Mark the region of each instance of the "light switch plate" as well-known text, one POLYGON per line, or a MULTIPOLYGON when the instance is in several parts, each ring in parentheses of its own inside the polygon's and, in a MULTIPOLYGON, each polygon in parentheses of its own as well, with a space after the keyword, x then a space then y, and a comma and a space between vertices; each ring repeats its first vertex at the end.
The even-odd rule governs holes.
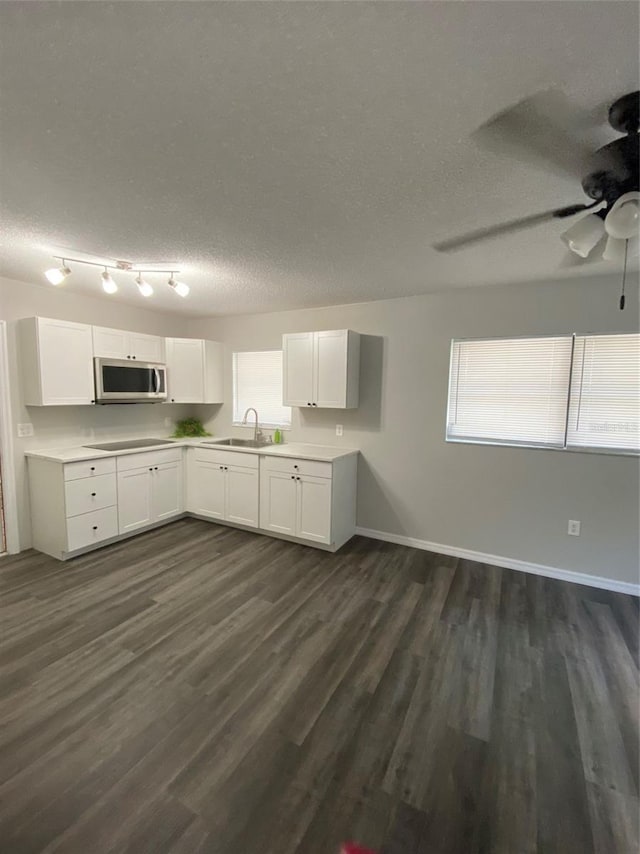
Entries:
POLYGON ((34 435, 34 429, 32 423, 19 423, 17 426, 17 434, 19 438, 30 437, 34 435))
POLYGON ((577 520, 569 520, 568 525, 568 529, 567 534, 573 536, 579 536, 580 532, 581 522, 577 520))
POLYGON ((343 425, 337 423, 336 428, 336 436, 340 436, 339 437, 343 436, 343 425))

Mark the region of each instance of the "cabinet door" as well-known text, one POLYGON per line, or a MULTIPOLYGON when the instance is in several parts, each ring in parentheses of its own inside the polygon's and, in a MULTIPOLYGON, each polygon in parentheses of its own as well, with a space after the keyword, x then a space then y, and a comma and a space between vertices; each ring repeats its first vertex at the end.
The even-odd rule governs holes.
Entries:
POLYGON ((99 327, 94 326, 92 329, 93 333, 93 348, 94 356, 106 358, 125 359, 132 354, 129 348, 129 335, 131 334, 126 331, 115 329, 99 327))
POLYGON ((130 352, 137 360, 161 363, 165 363, 165 342, 164 338, 156 336, 131 332, 129 335, 129 344, 130 352))
POLYGON ((328 479, 302 475, 296 482, 298 490, 296 535, 301 538, 329 544, 331 540, 331 495, 332 481, 328 479))
POLYGON ((260 528, 294 536, 296 535, 297 508, 297 482, 294 475, 281 472, 266 471, 261 474, 260 483, 260 528))
POLYGON ((347 383, 347 358, 348 334, 346 330, 324 331, 315 333, 314 344, 314 401, 318 407, 331 408, 342 408, 346 407, 347 383))
POLYGON ((298 333, 283 335, 283 404, 289 406, 310 406, 314 401, 313 386, 314 337, 314 333, 298 333))
POLYGON ((225 488, 226 480, 224 466, 214 462, 193 461, 190 465, 187 481, 188 494, 187 509, 191 512, 210 518, 225 519, 225 488))
POLYGON ((198 339, 183 339, 169 338, 167 342, 167 369, 168 401, 173 402, 200 403, 204 402, 204 371, 203 342, 198 339))
POLYGON ((83 324, 40 318, 38 322, 38 347, 42 405, 68 405, 91 404, 94 397, 91 327, 83 324))
POLYGON ((121 535, 153 523, 153 511, 151 495, 151 484, 152 468, 144 467, 118 473, 118 530, 121 535))
POLYGON ((229 466, 226 470, 226 503, 225 518, 230 521, 252 527, 258 527, 259 521, 259 475, 257 469, 249 469, 241 467, 229 466))
POLYGON ((183 512, 182 461, 178 462, 170 462, 154 466, 151 475, 152 512, 153 521, 160 521, 183 512))

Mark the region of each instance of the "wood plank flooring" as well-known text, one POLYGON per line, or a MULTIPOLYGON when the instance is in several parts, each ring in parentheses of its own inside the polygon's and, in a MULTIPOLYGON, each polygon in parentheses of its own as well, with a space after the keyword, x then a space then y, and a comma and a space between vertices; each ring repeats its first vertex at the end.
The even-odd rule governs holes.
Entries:
POLYGON ((348 838, 390 854, 633 854, 638 851, 638 600, 628 597, 357 537, 335 555, 190 518, 63 564, 33 551, 0 560, 0 678, 0 847, 9 854, 102 854, 107 851, 128 854, 332 854, 348 838))

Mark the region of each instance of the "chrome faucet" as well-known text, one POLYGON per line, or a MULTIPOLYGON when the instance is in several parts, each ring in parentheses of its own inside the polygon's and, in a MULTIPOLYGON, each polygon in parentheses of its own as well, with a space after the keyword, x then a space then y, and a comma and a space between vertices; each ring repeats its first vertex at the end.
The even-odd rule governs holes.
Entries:
POLYGON ((259 428, 259 421, 258 414, 256 408, 250 407, 245 411, 242 422, 243 425, 246 425, 249 413, 252 412, 255 414, 255 418, 254 441, 258 442, 261 436, 261 432, 259 428))

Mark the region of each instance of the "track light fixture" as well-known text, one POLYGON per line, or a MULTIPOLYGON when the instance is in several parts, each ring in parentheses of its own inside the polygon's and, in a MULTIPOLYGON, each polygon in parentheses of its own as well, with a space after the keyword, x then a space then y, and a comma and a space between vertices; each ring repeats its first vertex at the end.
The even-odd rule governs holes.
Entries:
POLYGON ((189 295, 190 289, 188 285, 180 281, 176 281, 174 277, 174 273, 172 272, 169 279, 168 283, 170 287, 174 289, 175 293, 184 298, 189 295))
POLYGON ((53 256, 56 260, 61 262, 61 266, 52 268, 45 271, 45 276, 52 285, 59 285, 72 271, 67 265, 67 261, 80 264, 103 268, 101 276, 102 287, 105 293, 112 294, 118 292, 118 287, 108 270, 115 270, 136 274, 134 281, 141 296, 145 298, 151 297, 154 293, 152 285, 143 277, 142 273, 153 274, 170 274, 168 285, 181 297, 187 297, 191 289, 184 282, 176 281, 175 276, 178 271, 169 269, 170 265, 166 263, 166 269, 157 269, 166 262, 155 263, 151 262, 136 264, 132 262, 118 260, 111 264, 107 264, 75 258, 64 258, 60 256, 53 256), (154 268, 150 269, 142 269, 147 265, 154 268))
POLYGON ((71 274, 71 270, 67 267, 64 259, 59 259, 63 261, 61 266, 48 269, 45 273, 45 276, 52 285, 58 285, 62 283, 67 276, 71 274))
POLYGON ((139 273, 135 280, 139 290, 140 294, 144 297, 148 297, 152 296, 153 292, 153 288, 148 282, 143 279, 141 274, 139 273))
POLYGON ((102 275, 102 286, 104 291, 108 294, 113 294, 118 290, 118 286, 112 278, 106 267, 102 275))

